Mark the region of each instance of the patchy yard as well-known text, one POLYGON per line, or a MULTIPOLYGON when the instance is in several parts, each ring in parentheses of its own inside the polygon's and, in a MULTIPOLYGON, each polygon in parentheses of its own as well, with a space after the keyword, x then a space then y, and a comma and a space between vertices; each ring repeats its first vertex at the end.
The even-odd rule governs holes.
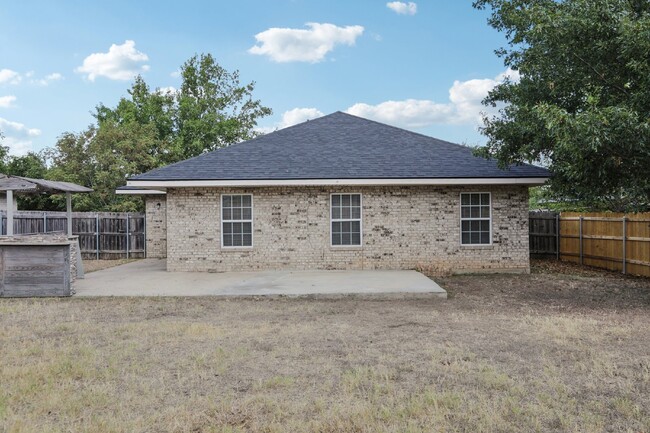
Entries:
POLYGON ((85 431, 92 432, 235 432, 242 431, 291 432, 568 431, 650 432, 650 281, 537 261, 533 275, 464 276, 437 279, 450 292, 450 300, 346 297, 338 299, 227 299, 213 298, 0 300, 0 431, 14 432, 85 431))

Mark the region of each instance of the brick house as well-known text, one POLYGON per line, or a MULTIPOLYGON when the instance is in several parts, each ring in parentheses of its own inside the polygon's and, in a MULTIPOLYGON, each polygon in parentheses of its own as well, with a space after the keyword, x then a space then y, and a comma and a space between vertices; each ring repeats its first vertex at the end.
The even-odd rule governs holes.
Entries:
POLYGON ((498 168, 496 162, 474 156, 469 148, 343 113, 332 114, 130 178, 124 192, 146 194, 149 257, 166 257, 169 271, 223 271, 273 269, 408 269, 421 268, 441 272, 529 271, 528 232, 528 187, 545 183, 549 176, 548 170, 530 165, 514 166, 506 170, 498 168))

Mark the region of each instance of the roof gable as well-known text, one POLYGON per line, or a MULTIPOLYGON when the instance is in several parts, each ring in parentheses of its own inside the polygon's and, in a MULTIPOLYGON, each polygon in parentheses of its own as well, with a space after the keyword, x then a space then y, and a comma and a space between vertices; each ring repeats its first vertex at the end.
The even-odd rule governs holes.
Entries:
POLYGON ((209 180, 228 181, 334 179, 434 179, 457 178, 549 178, 547 169, 525 164, 511 167, 506 170, 500 169, 495 161, 474 156, 471 148, 451 143, 402 129, 340 112, 329 115, 280 130, 133 177, 130 181, 205 181, 209 180))

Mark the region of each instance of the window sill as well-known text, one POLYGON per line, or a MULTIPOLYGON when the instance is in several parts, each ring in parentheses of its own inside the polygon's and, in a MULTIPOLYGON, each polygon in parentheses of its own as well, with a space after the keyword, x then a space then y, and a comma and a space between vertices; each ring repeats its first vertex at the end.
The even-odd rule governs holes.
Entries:
POLYGON ((490 250, 494 249, 494 245, 492 244, 488 244, 482 245, 476 244, 478 245, 460 245, 460 249, 465 250, 490 250))
POLYGON ((363 246, 330 246, 330 251, 363 251, 363 246))
POLYGON ((252 245, 251 247, 222 247, 219 249, 223 252, 249 252, 253 250, 253 249, 252 245))

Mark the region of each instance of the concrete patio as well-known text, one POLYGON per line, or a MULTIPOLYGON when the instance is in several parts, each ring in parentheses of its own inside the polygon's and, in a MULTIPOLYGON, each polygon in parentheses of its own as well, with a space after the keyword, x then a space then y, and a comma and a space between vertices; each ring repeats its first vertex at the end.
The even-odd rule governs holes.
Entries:
POLYGON ((333 270, 293 271, 273 271, 206 273, 166 272, 166 260, 146 259, 86 274, 85 279, 75 281, 76 296, 88 297, 95 296, 266 296, 270 295, 281 296, 368 294, 415 294, 436 296, 446 298, 447 293, 433 281, 417 271, 385 270, 340 271, 333 270))

